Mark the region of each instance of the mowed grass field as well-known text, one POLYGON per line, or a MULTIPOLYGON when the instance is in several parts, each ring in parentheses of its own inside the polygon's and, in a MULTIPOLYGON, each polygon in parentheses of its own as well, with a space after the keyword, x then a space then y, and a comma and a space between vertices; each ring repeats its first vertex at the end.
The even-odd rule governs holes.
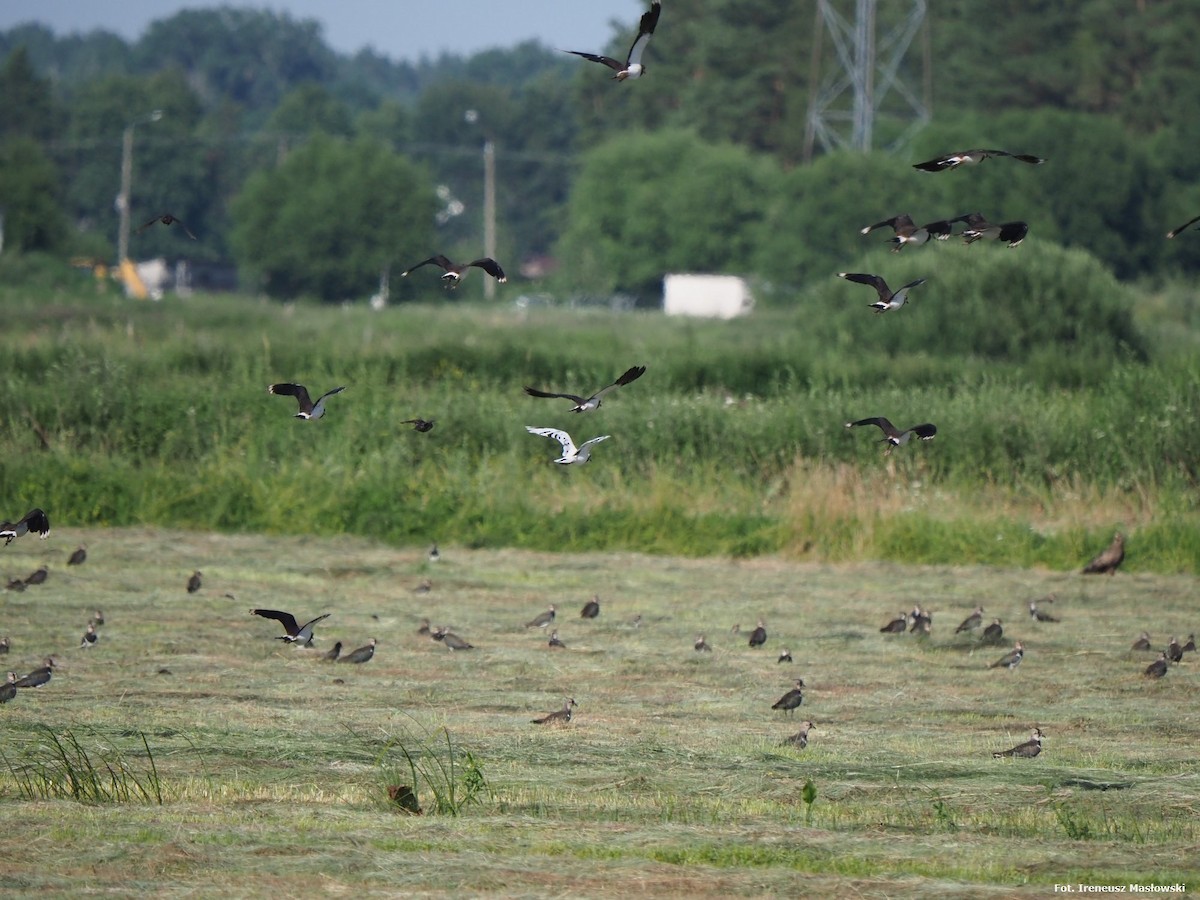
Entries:
POLYGON ((10 896, 504 895, 509 896, 1048 896, 1056 883, 1200 883, 1198 658, 1190 654, 1160 682, 1141 677, 1154 655, 1128 651, 1143 628, 1163 647, 1169 635, 1198 630, 1195 577, 1122 572, 1111 578, 1048 570, 788 562, 470 549, 446 544, 434 565, 423 546, 395 547, 356 538, 278 537, 57 526, 45 544, 27 536, 0 550, 5 580, 50 566, 46 584, 0 594, 0 632, 13 640, 3 667, 27 672, 49 653, 60 661, 51 683, 0 708, 0 893, 10 896), (23 797, 19 775, 50 756, 51 736, 76 741, 97 766, 158 776, 162 802, 91 803, 23 797), (446 747, 445 728, 455 751, 473 757, 488 788, 458 816, 434 813, 434 797, 418 782, 424 816, 407 815, 387 800, 387 785, 412 783, 399 748, 446 747), (250 607, 287 609, 303 619, 327 612, 314 651, 296 650, 275 640, 278 624, 249 614, 250 607), (977 604, 1005 623, 1004 645, 984 648, 953 629, 977 604), (933 637, 879 634, 881 624, 916 603, 934 610, 933 637), (325 662, 321 654, 339 639, 349 649, 378 638, 376 658, 362 666, 325 662), (455 653, 415 632, 422 617, 449 626, 477 649, 455 653), (1046 733, 1045 751, 1035 760, 995 760, 991 753, 1025 740, 1034 724, 1046 733), (565 650, 549 650, 544 632, 522 626, 553 602, 565 650), (805 702, 793 718, 770 708, 799 676, 807 682, 805 702), (565 695, 578 700, 575 720, 563 728, 534 725, 529 720, 561 707, 565 695), (1051 592, 1058 624, 1031 623, 1026 604, 1051 592), (95 649, 74 650, 95 607, 106 614, 95 649), (987 666, 1022 639, 1027 658, 1014 673, 987 666), (817 723, 806 751, 779 746, 807 718, 817 723), (746 634, 761 617, 770 633, 765 648, 749 649, 746 634), (89 547, 87 564, 67 569, 66 558, 80 541, 89 547), (203 590, 189 596, 183 587, 193 568, 204 572, 203 590), (601 616, 581 621, 578 610, 597 593, 601 616), (710 655, 692 650, 701 631, 715 648, 710 655), (795 663, 775 662, 785 646, 795 663))

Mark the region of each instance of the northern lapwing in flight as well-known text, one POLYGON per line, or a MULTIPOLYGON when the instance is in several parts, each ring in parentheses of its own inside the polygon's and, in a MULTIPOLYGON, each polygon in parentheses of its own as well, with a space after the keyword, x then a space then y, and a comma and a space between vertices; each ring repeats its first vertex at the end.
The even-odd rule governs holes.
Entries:
POLYGON ((430 636, 432 640, 441 642, 451 651, 469 650, 474 649, 474 645, 450 631, 445 627, 439 627, 438 629, 430 631, 430 636))
POLYGON ((767 641, 767 633, 763 619, 759 619, 755 628, 749 637, 748 644, 751 648, 761 647, 767 641))
POLYGON ((1191 219, 1180 226, 1167 233, 1166 237, 1170 240, 1192 225, 1200 220, 1200 216, 1191 219))
POLYGON ((1032 165, 1040 165, 1046 162, 1046 159, 1029 154, 1015 154, 1004 150, 990 149, 971 149, 942 156, 913 165, 918 170, 934 173, 953 169, 963 165, 972 165, 977 164, 990 157, 1008 157, 1032 165))
POLYGON ((1004 656, 989 665, 989 668, 1006 668, 1011 671, 1015 670, 1021 663, 1024 655, 1024 644, 1020 641, 1016 641, 1012 650, 1004 656))
POLYGON ((344 656, 340 657, 339 662, 359 664, 365 663, 372 659, 377 643, 376 638, 371 638, 367 644, 359 648, 344 656))
POLYGON ((40 688, 50 681, 56 664, 52 657, 45 657, 43 666, 33 670, 24 676, 16 680, 15 684, 16 688, 40 688))
POLYGON ((973 612, 961 622, 954 632, 957 634, 966 631, 973 631, 979 628, 982 623, 982 616, 984 611, 982 606, 977 606, 973 612))
POLYGON ((11 544, 12 540, 31 532, 37 533, 42 539, 46 539, 50 532, 50 523, 46 514, 41 508, 34 508, 15 524, 7 521, 0 523, 0 538, 4 538, 6 545, 11 544))
POLYGON ((1035 621, 1045 623, 1057 623, 1062 620, 1038 609, 1036 601, 1029 601, 1029 610, 1031 618, 1035 621))
POLYGON ((909 618, 908 612, 901 610, 896 617, 892 619, 879 629, 881 633, 903 633, 907 630, 909 618))
POLYGON ((892 248, 892 252, 899 252, 907 245, 919 246, 933 239, 944 241, 952 235, 952 220, 941 220, 918 227, 908 215, 902 214, 860 229, 860 234, 866 235, 879 228, 888 227, 893 230, 893 237, 889 238, 889 242, 897 245, 892 248))
POLYGON ((550 604, 546 610, 536 616, 525 624, 524 628, 545 628, 556 619, 556 609, 554 604, 550 604))
POLYGON ((87 551, 85 545, 80 545, 71 555, 67 562, 67 566, 74 566, 81 565, 87 560, 87 551))
POLYGON ((697 652, 711 652, 712 650, 711 646, 706 642, 705 635, 701 634, 696 637, 694 644, 694 650, 697 652))
POLYGON ((48 578, 48 569, 44 564, 24 579, 26 586, 32 586, 44 584, 48 578))
POLYGON ((802 679, 795 680, 795 687, 786 693, 771 706, 772 710, 779 710, 788 712, 790 714, 802 704, 804 683, 802 679))
POLYGON ((301 625, 297 621, 295 617, 289 612, 266 609, 251 609, 250 613, 261 617, 275 620, 281 623, 285 630, 286 634, 275 639, 303 647, 311 646, 313 639, 313 630, 315 625, 327 618, 330 614, 323 614, 301 625))
POLYGON ((426 433, 432 430, 435 424, 435 420, 425 420, 420 417, 401 421, 401 424, 412 424, 413 430, 422 433, 426 433))
POLYGON ((1002 623, 999 618, 994 618, 992 622, 984 630, 982 636, 982 642, 990 644, 995 644, 1000 643, 1003 638, 1003 632, 1002 623))
POLYGON ((626 385, 640 378, 646 371, 646 366, 633 366, 620 375, 613 383, 599 390, 588 398, 573 394, 549 392, 527 386, 523 390, 529 396, 540 398, 561 398, 570 400, 575 404, 571 412, 584 412, 597 409, 601 406, 603 396, 610 391, 618 387, 626 385))
POLYGON ((200 590, 202 586, 202 573, 197 569, 189 578, 186 585, 187 592, 190 594, 194 594, 200 590))
POLYGON ((16 673, 11 671, 7 673, 7 679, 0 687, 0 703, 6 703, 15 698, 17 691, 16 682, 17 678, 16 673))
POLYGON ((907 301, 908 293, 910 289, 925 283, 927 279, 921 278, 908 283, 893 292, 882 277, 873 274, 861 273, 843 273, 837 273, 839 277, 853 282, 871 286, 876 290, 879 298, 876 302, 869 305, 878 314, 901 308, 907 301))
POLYGON ((400 277, 406 277, 417 269, 430 264, 438 266, 444 270, 444 274, 440 276, 445 285, 452 290, 457 287, 469 268, 474 267, 480 268, 501 283, 505 283, 508 278, 498 263, 490 257, 481 258, 465 264, 456 264, 443 255, 438 254, 414 265, 401 273, 400 277))
POLYGON ((1151 638, 1148 632, 1143 631, 1137 640, 1135 640, 1131 646, 1131 651, 1147 651, 1152 649, 1152 643, 1151 638))
POLYGON ((661 8, 661 0, 652 0, 650 9, 641 16, 637 35, 624 62, 607 56, 578 51, 564 51, 604 65, 615 71, 614 79, 620 81, 639 78, 645 74, 646 69, 641 60, 650 38, 653 34, 659 19, 661 8))
POLYGON ((937 426, 931 423, 926 423, 915 425, 903 430, 897 429, 886 417, 871 417, 845 423, 847 430, 855 427, 872 425, 878 427, 883 433, 884 437, 878 440, 888 444, 885 455, 890 454, 895 447, 906 444, 914 435, 923 441, 933 440, 937 433, 937 426))
POLYGON ((789 649, 784 648, 780 653, 777 660, 777 664, 788 663, 792 663, 793 659, 789 649))
POLYGON ((311 399, 309 393, 305 386, 291 383, 277 383, 268 386, 268 393, 275 395, 284 395, 296 398, 299 408, 294 417, 306 420, 316 420, 322 418, 325 413, 325 400, 329 397, 345 390, 346 386, 340 386, 330 390, 320 396, 314 403, 311 399))
POLYGON ((1125 537, 1121 532, 1117 532, 1112 542, 1108 548, 1093 558, 1082 570, 1082 574, 1106 574, 1113 575, 1122 563, 1125 556, 1125 537))
POLYGON ((592 599, 586 602, 582 608, 580 614, 581 618, 593 619, 598 617, 600 610, 599 595, 594 595, 592 599))
POLYGON ((95 625, 89 624, 85 632, 82 637, 80 645, 80 649, 88 649, 93 647, 97 644, 98 636, 95 625))
POLYGON ((191 240, 198 240, 182 220, 170 213, 164 213, 154 217, 136 229, 135 234, 139 234, 154 225, 160 223, 166 226, 178 224, 191 240))
POLYGON ((551 632, 548 642, 549 649, 565 649, 566 645, 559 637, 558 631, 556 629, 551 632))
POLYGON ((567 724, 572 720, 573 714, 572 709, 578 705, 573 697, 572 698, 565 698, 564 708, 551 713, 545 716, 531 721, 536 724, 567 724))
POLYGON ((970 214, 952 221, 965 221, 969 226, 960 233, 964 243, 969 245, 980 240, 996 240, 1008 244, 1009 248, 1014 248, 1023 242, 1029 231, 1029 225, 1022 221, 1016 221, 998 224, 992 224, 978 214, 970 214))
POLYGON ((1042 750, 1043 733, 1036 726, 1032 731, 1030 739, 1007 750, 993 752, 993 758, 1013 757, 1018 758, 1032 758, 1037 756, 1042 750))
POLYGON ((590 459, 591 451, 591 446, 608 439, 611 435, 602 435, 585 441, 577 447, 568 432, 557 429, 531 426, 525 426, 529 433, 554 439, 562 446, 562 455, 551 462, 561 465, 584 464, 590 459))
POLYGON ((800 749, 805 749, 808 743, 809 733, 815 726, 811 720, 801 723, 800 730, 782 741, 781 746, 789 745, 794 746, 800 749))
POLYGON ((1144 671, 1144 677, 1151 678, 1160 678, 1164 677, 1168 670, 1169 665, 1167 652, 1160 652, 1159 658, 1146 667, 1144 671))

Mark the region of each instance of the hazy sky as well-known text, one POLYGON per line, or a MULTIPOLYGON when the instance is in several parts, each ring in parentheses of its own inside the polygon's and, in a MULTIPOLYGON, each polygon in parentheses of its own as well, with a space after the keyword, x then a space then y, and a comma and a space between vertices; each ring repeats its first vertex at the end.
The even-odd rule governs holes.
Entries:
POLYGON ((492 47, 506 47, 528 39, 538 39, 550 48, 602 51, 611 36, 610 21, 614 19, 632 26, 648 4, 647 0, 274 0, 270 2, 241 3, 236 0, 39 0, 0 0, 0 31, 31 20, 43 23, 60 35, 103 28, 130 40, 138 38, 151 21, 167 17, 180 10, 224 6, 267 8, 300 19, 316 19, 322 24, 325 41, 338 52, 352 53, 368 45, 390 58, 415 60, 422 55, 435 56, 444 49, 468 53, 492 47))

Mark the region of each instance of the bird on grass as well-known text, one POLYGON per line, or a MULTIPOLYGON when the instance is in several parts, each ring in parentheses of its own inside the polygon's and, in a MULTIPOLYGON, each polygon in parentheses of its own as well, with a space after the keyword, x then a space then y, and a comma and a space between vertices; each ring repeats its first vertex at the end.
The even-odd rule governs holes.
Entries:
POLYGON ((1168 670, 1169 665, 1167 652, 1160 652, 1159 658, 1147 666, 1144 671, 1144 677, 1151 678, 1160 678, 1164 677, 1168 670))
POLYGON ((903 633, 907 630, 908 624, 908 613, 902 610, 898 615, 879 629, 881 633, 903 633))
POLYGON ((97 644, 98 636, 94 624, 89 624, 81 640, 80 649, 88 649, 93 647, 97 644))
POLYGON ((705 635, 701 634, 696 637, 694 644, 694 650, 697 652, 711 652, 712 650, 711 646, 706 642, 705 635))
POLYGON ((771 709, 785 711, 791 714, 798 707, 802 704, 804 683, 802 679, 795 680, 795 687, 786 693, 772 705, 771 709))
POLYGON ((910 633, 929 635, 931 633, 932 617, 931 612, 922 609, 919 605, 915 605, 910 617, 911 621, 910 633))
POLYGON ((136 229, 135 234, 139 234, 154 225, 160 223, 167 227, 177 223, 191 240, 197 240, 196 237, 182 220, 170 213, 164 213, 155 216, 136 229))
POLYGON ((530 426, 526 426, 526 430, 532 434, 551 438, 559 442, 562 448, 562 455, 552 461, 557 464, 566 465, 587 463, 590 457, 592 445, 608 439, 611 435, 604 435, 592 438, 577 447, 568 432, 556 429, 530 426))
POLYGON ((67 566, 74 566, 83 564, 87 558, 87 551, 85 545, 80 545, 71 555, 67 562, 67 566))
POLYGON ((1152 649, 1152 643, 1151 638, 1148 632, 1143 631, 1137 640, 1135 640, 1131 646, 1131 651, 1147 651, 1152 649))
POLYGON ((1167 233, 1166 237, 1170 240, 1186 229, 1198 221, 1200 221, 1200 216, 1198 216, 1189 220, 1180 226, 1167 233))
POLYGON ((933 173, 954 169, 962 165, 972 165, 977 164, 990 157, 1008 157, 1032 165, 1041 165, 1047 161, 1043 158, 1028 154, 1015 154, 1004 150, 990 149, 971 149, 941 156, 913 165, 917 170, 933 173))
POLYGON ((190 594, 195 593, 200 590, 202 583, 202 573, 197 569, 189 578, 186 585, 187 592, 190 594))
POLYGON ((508 280, 506 274, 495 260, 489 257, 481 258, 468 263, 456 264, 440 253, 410 267, 401 273, 400 277, 406 277, 415 270, 426 265, 433 264, 445 270, 441 278, 447 288, 454 290, 465 276, 468 269, 472 267, 478 267, 494 278, 500 283, 504 283, 508 280))
POLYGON ((1012 650, 1004 656, 989 665, 989 668, 1006 668, 1011 671, 1015 670, 1021 663, 1024 655, 1024 644, 1020 641, 1016 641, 1012 650))
POLYGON ((973 612, 961 622, 954 632, 957 634, 966 631, 972 631, 978 629, 982 623, 982 616, 984 611, 982 606, 977 606, 973 612))
POLYGON ((876 289, 879 299, 869 306, 879 314, 902 307, 907 301, 909 290, 926 282, 924 278, 918 279, 908 283, 893 292, 881 276, 863 273, 843 273, 837 273, 839 277, 857 283, 868 285, 876 289))
POLYGON ((548 642, 548 646, 553 649, 565 649, 566 645, 559 637, 557 630, 553 630, 550 635, 548 642))
POLYGON ((886 417, 870 417, 844 424, 847 429, 860 426, 871 425, 879 427, 885 436, 877 442, 885 442, 889 445, 885 451, 885 455, 889 455, 895 447, 906 444, 915 435, 922 441, 932 440, 937 434, 936 425, 929 423, 918 424, 903 430, 897 429, 886 417))
POLYGON ((340 386, 330 390, 320 396, 315 403, 311 400, 310 395, 305 386, 291 383, 278 383, 268 386, 268 393, 275 395, 284 395, 296 398, 298 405, 298 411, 294 417, 306 420, 317 420, 323 417, 325 413, 325 400, 329 397, 345 390, 347 386, 340 386))
POLYGON ((429 551, 427 558, 430 563, 435 563, 440 561, 441 556, 437 545, 435 542, 429 551))
POLYGON ((556 725, 567 724, 572 720, 573 714, 572 709, 578 705, 574 698, 567 697, 565 701, 563 709, 558 710, 538 719, 531 720, 532 723, 539 724, 552 724, 556 725))
POLYGON ((581 618, 593 619, 599 616, 600 610, 599 596, 597 594, 582 607, 580 614, 581 618))
POLYGON ((344 656, 340 657, 339 662, 360 664, 368 662, 373 657, 377 641, 375 638, 371 638, 367 644, 359 648, 344 656))
POLYGON ((1118 531, 1109 547, 1091 560, 1082 570, 1082 574, 1106 574, 1113 575, 1122 563, 1125 556, 1125 536, 1118 531))
POLYGON ((432 430, 436 420, 425 420, 420 417, 401 421, 401 424, 411 424, 414 431, 426 433, 432 430))
POLYGON ((338 660, 343 645, 341 641, 337 641, 330 650, 325 653, 323 657, 325 660, 332 661, 338 660))
POLYGON ((762 646, 767 641, 767 634, 763 620, 759 618, 756 627, 749 637, 748 645, 752 648, 756 648, 762 646))
POLYGON ((657 25, 661 11, 661 0, 652 0, 650 9, 641 16, 637 35, 624 62, 607 56, 578 51, 564 51, 604 65, 615 71, 613 79, 620 81, 640 78, 645 74, 646 68, 641 61, 647 45, 657 25))
POLYGON ((433 582, 429 579, 425 579, 413 589, 413 592, 423 594, 431 592, 433 588, 433 582))
POLYGON ((6 636, 0 639, 0 655, 9 653, 11 644, 9 636, 6 636))
POLYGON ((301 625, 297 621, 295 617, 289 612, 266 609, 251 609, 249 613, 265 618, 273 619, 279 621, 284 627, 286 634, 282 636, 277 636, 276 639, 303 647, 311 646, 313 639, 313 629, 316 624, 328 618, 331 614, 323 614, 301 625))
POLYGON ((524 625, 525 628, 545 628, 556 618, 556 609, 554 604, 550 604, 547 609, 533 618, 524 625))
POLYGON ((31 586, 44 584, 48 578, 48 570, 44 564, 24 579, 26 585, 31 586))
POLYGON ((792 663, 793 659, 789 650, 785 648, 781 652, 777 660, 777 664, 788 663, 792 663))
POLYGON ((6 546, 16 538, 31 532, 37 533, 43 539, 47 539, 50 532, 50 525, 48 517, 42 509, 34 508, 16 523, 7 522, 0 523, 0 538, 4 538, 6 546))
POLYGON ((1003 630, 1000 618, 995 618, 984 630, 981 639, 983 643, 994 644, 999 643, 1003 637, 1003 630))
POLYGON ((1038 609, 1036 601, 1029 601, 1029 609, 1030 615, 1033 620, 1044 623, 1057 623, 1062 620, 1038 609))
POLYGON ((7 673, 7 679, 0 687, 0 704, 6 703, 15 698, 17 691, 16 682, 17 678, 16 673, 11 671, 7 673))
POLYGON ((1043 733, 1036 726, 1032 731, 1030 739, 1007 750, 993 752, 993 758, 1011 757, 1018 758, 1032 758, 1037 756, 1042 750, 1043 733))
POLYGON ((646 371, 646 366, 633 366, 620 375, 613 383, 597 391, 589 397, 584 397, 574 394, 549 392, 528 386, 524 387, 524 392, 531 397, 542 398, 561 398, 571 400, 575 405, 570 411, 575 412, 585 412, 597 409, 601 406, 603 396, 617 387, 625 386, 641 377, 646 371))
POLYGON ((441 642, 452 652, 454 651, 474 649, 474 646, 449 630, 445 626, 430 631, 430 636, 432 640, 441 642))
POLYGON ((40 688, 50 681, 56 664, 52 657, 45 657, 43 666, 33 670, 24 676, 16 680, 15 684, 16 688, 40 688))
POLYGON ((1175 635, 1170 638, 1166 652, 1168 658, 1171 662, 1178 663, 1182 660, 1183 654, 1183 648, 1175 635))
POLYGON ((18 578, 10 579, 5 588, 10 591, 21 592, 25 591, 27 587, 23 579, 18 578))
POLYGON ((431 629, 429 620, 426 618, 422 619, 416 632, 417 635, 431 635, 431 629))
POLYGON ((801 749, 806 749, 810 730, 816 727, 812 721, 806 721, 801 723, 800 730, 795 734, 788 737, 781 742, 781 746, 791 745, 801 749))
POLYGON ((1185 652, 1196 652, 1196 646, 1194 633, 1189 633, 1187 641, 1183 644, 1182 651, 1185 652))

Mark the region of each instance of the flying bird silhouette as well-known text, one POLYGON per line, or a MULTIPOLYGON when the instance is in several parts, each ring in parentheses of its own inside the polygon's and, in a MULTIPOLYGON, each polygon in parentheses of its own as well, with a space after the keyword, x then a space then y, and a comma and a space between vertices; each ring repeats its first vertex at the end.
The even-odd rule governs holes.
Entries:
POLYGON ((436 420, 426 420, 419 418, 412 418, 414 419, 402 420, 400 424, 409 424, 413 425, 413 430, 423 433, 427 433, 433 429, 436 420))
POLYGON ((452 289, 456 288, 470 267, 480 267, 500 283, 504 283, 508 280, 506 274, 495 260, 489 257, 478 259, 468 263, 456 264, 440 253, 410 267, 402 273, 400 277, 406 277, 412 272, 426 265, 433 264, 445 270, 441 278, 448 288, 452 289))
POLYGON ((1166 237, 1170 240, 1186 229, 1198 221, 1200 221, 1200 215, 1189 220, 1180 226, 1167 233, 1166 237))
POLYGON ((909 289, 925 283, 926 279, 922 278, 908 283, 893 292, 882 277, 872 274, 839 272, 837 276, 853 282, 872 286, 877 292, 879 299, 869 306, 879 314, 902 307, 907 301, 909 289))
POLYGON ((278 635, 276 639, 304 647, 311 646, 313 638, 313 629, 316 624, 329 617, 330 614, 323 614, 301 625, 297 621, 293 615, 289 612, 266 609, 251 609, 249 613, 262 617, 277 620, 282 624, 286 633, 283 637, 278 635))
POLYGON ((640 378, 646 371, 646 366, 633 366, 627 370, 611 384, 599 390, 588 398, 573 394, 549 392, 527 386, 523 390, 529 396, 540 398, 564 398, 572 401, 576 404, 571 411, 576 412, 583 412, 598 409, 605 394, 618 387, 626 385, 640 378))
POLYGON ((973 149, 944 155, 912 166, 918 170, 934 173, 953 169, 963 165, 972 165, 977 164, 990 157, 1008 157, 1032 165, 1041 165, 1047 161, 1043 158, 1028 154, 1015 154, 1004 150, 988 149, 973 149))
POLYGON ((182 220, 170 213, 164 213, 154 217, 136 229, 135 234, 139 234, 155 224, 160 223, 166 226, 178 224, 191 240, 197 240, 196 237, 182 220))
POLYGON ((614 79, 619 81, 638 78, 645 74, 646 68, 642 63, 642 58, 647 45, 656 28, 661 10, 661 0, 652 0, 651 8, 641 16, 638 33, 624 62, 607 56, 578 51, 564 51, 604 65, 615 71, 614 79))
POLYGON ((305 386, 291 383, 278 383, 268 386, 268 393, 275 395, 283 395, 295 397, 298 403, 299 411, 294 417, 306 420, 316 420, 322 418, 325 413, 325 400, 329 397, 345 390, 345 386, 337 387, 328 391, 320 396, 314 404, 311 399, 308 391, 305 386))
POLYGON ((551 438, 559 442, 562 448, 562 455, 552 461, 560 465, 583 464, 589 460, 591 452, 590 446, 607 439, 611 436, 605 435, 592 438, 576 447, 569 433, 557 429, 526 426, 526 430, 532 434, 551 438))
POLYGON ((41 508, 34 508, 15 524, 7 521, 0 523, 0 537, 4 538, 7 546, 17 537, 23 536, 31 531, 37 533, 42 539, 46 539, 50 532, 50 523, 46 514, 41 508))
POLYGON ((897 429, 886 417, 871 417, 856 421, 844 423, 847 429, 867 425, 873 425, 879 427, 885 436, 878 442, 887 442, 889 446, 884 455, 890 454, 893 448, 907 443, 913 435, 924 441, 932 440, 937 432, 936 426, 931 423, 926 423, 915 425, 903 430, 897 429))

